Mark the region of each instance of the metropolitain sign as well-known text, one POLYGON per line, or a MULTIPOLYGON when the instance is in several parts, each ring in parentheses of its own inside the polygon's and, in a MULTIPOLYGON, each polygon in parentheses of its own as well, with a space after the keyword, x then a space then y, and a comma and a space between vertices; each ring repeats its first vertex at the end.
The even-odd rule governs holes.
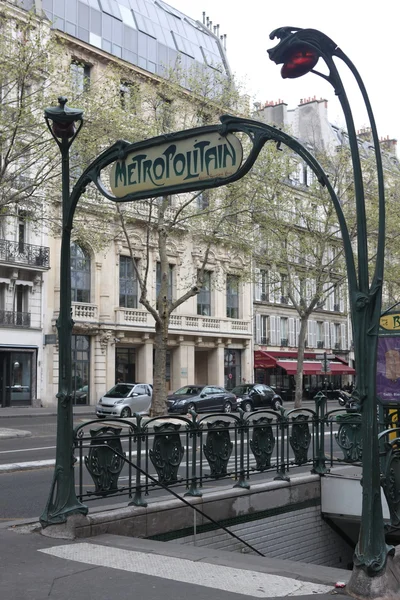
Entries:
POLYGON ((148 192, 150 197, 154 193, 160 194, 163 188, 177 187, 176 192, 188 190, 195 183, 217 179, 229 178, 238 171, 242 163, 243 153, 241 144, 237 137, 232 134, 222 135, 216 131, 203 134, 140 149, 129 154, 122 160, 116 161, 112 167, 110 177, 110 186, 114 195, 119 199, 129 194, 148 192))

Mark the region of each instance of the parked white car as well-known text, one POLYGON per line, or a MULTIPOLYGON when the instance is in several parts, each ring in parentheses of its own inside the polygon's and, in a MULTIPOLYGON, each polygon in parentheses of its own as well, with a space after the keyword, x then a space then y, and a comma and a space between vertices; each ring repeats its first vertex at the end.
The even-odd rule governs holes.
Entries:
POLYGON ((129 418, 135 413, 144 414, 149 414, 152 396, 152 384, 126 383, 118 383, 101 397, 96 407, 96 414, 98 418, 114 417, 129 418))

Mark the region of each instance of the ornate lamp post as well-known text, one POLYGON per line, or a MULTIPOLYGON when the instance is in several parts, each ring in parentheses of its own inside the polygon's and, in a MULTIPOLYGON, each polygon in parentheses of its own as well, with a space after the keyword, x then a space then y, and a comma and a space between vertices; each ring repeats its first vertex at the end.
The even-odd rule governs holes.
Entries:
POLYGON ((71 291, 70 258, 71 225, 74 208, 71 202, 70 192, 69 151, 83 124, 83 110, 66 107, 67 98, 59 97, 59 106, 45 108, 45 121, 61 152, 62 166, 62 233, 60 267, 60 309, 57 324, 59 343, 59 371, 57 425, 56 460, 53 480, 48 500, 44 511, 40 519, 42 526, 60 523, 66 521, 67 516, 74 513, 86 514, 88 509, 77 500, 75 492, 73 464, 74 465, 73 449, 72 374, 71 339, 72 334, 73 322, 71 315, 71 291))
MULTIPOLYGON (((366 90, 358 72, 350 60, 332 40, 318 30, 283 27, 272 32, 269 38, 281 40, 276 46, 268 51, 271 60, 282 65, 282 78, 296 78, 311 72, 327 80, 334 88, 344 112, 349 138, 353 172, 356 203, 358 264, 356 268, 352 249, 350 243, 344 245, 349 289, 349 294, 354 336, 354 348, 357 371, 356 388, 352 397, 357 403, 362 414, 363 472, 362 516, 358 543, 355 552, 355 567, 348 588, 351 594, 364 596, 366 588, 376 590, 379 578, 383 580, 388 555, 395 551, 385 543, 384 526, 381 502, 376 390, 376 364, 378 331, 381 306, 384 260, 385 228, 385 206, 382 164, 378 137, 374 118, 366 90), (376 257, 373 276, 370 283, 368 256, 365 203, 361 164, 355 128, 350 105, 334 61, 334 57, 341 59, 348 67, 354 76, 360 89, 369 117, 374 145, 379 191, 379 222, 376 257), (319 73, 315 68, 319 59, 323 59, 328 67, 328 74, 319 73)), ((348 229, 342 214, 339 221, 344 241, 348 240, 348 229)))

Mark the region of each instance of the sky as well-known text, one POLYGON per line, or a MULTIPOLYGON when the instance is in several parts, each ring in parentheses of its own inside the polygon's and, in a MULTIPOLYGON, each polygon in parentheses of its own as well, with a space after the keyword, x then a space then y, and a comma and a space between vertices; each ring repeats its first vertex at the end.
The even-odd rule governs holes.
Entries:
MULTIPOLYGON (((400 149, 400 75, 397 69, 399 52, 399 23, 396 0, 381 0, 377 3, 370 0, 308 0, 304 2, 297 0, 249 0, 245 2, 229 0, 167 0, 169 4, 192 18, 202 21, 203 10, 214 25, 220 24, 219 34, 226 34, 227 55, 231 69, 255 102, 275 101, 281 99, 288 104, 289 109, 296 107, 302 98, 318 97, 328 100, 328 118, 333 123, 344 127, 344 120, 341 109, 330 84, 314 74, 310 73, 298 79, 281 79, 280 68, 268 58, 267 49, 275 46, 278 40, 269 40, 270 32, 279 27, 286 26, 318 29, 330 37, 347 55, 359 72, 366 88, 375 118, 379 137, 397 138, 400 149)), ((357 130, 369 126, 362 99, 353 78, 340 60, 337 64, 350 102, 357 130)), ((323 70, 320 60, 316 69, 323 70)))

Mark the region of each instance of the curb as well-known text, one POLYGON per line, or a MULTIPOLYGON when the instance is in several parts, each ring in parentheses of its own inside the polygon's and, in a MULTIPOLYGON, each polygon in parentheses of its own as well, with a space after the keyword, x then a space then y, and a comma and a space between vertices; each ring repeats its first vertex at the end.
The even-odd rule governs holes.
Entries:
POLYGON ((16 463, 12 463, 3 465, 0 465, 0 473, 8 473, 17 471, 30 470, 34 470, 38 468, 43 468, 55 465, 55 459, 50 459, 48 460, 36 461, 16 463))
POLYGON ((19 430, 4 428, 0 428, 0 440, 3 439, 23 438, 32 436, 32 433, 29 431, 19 430))

